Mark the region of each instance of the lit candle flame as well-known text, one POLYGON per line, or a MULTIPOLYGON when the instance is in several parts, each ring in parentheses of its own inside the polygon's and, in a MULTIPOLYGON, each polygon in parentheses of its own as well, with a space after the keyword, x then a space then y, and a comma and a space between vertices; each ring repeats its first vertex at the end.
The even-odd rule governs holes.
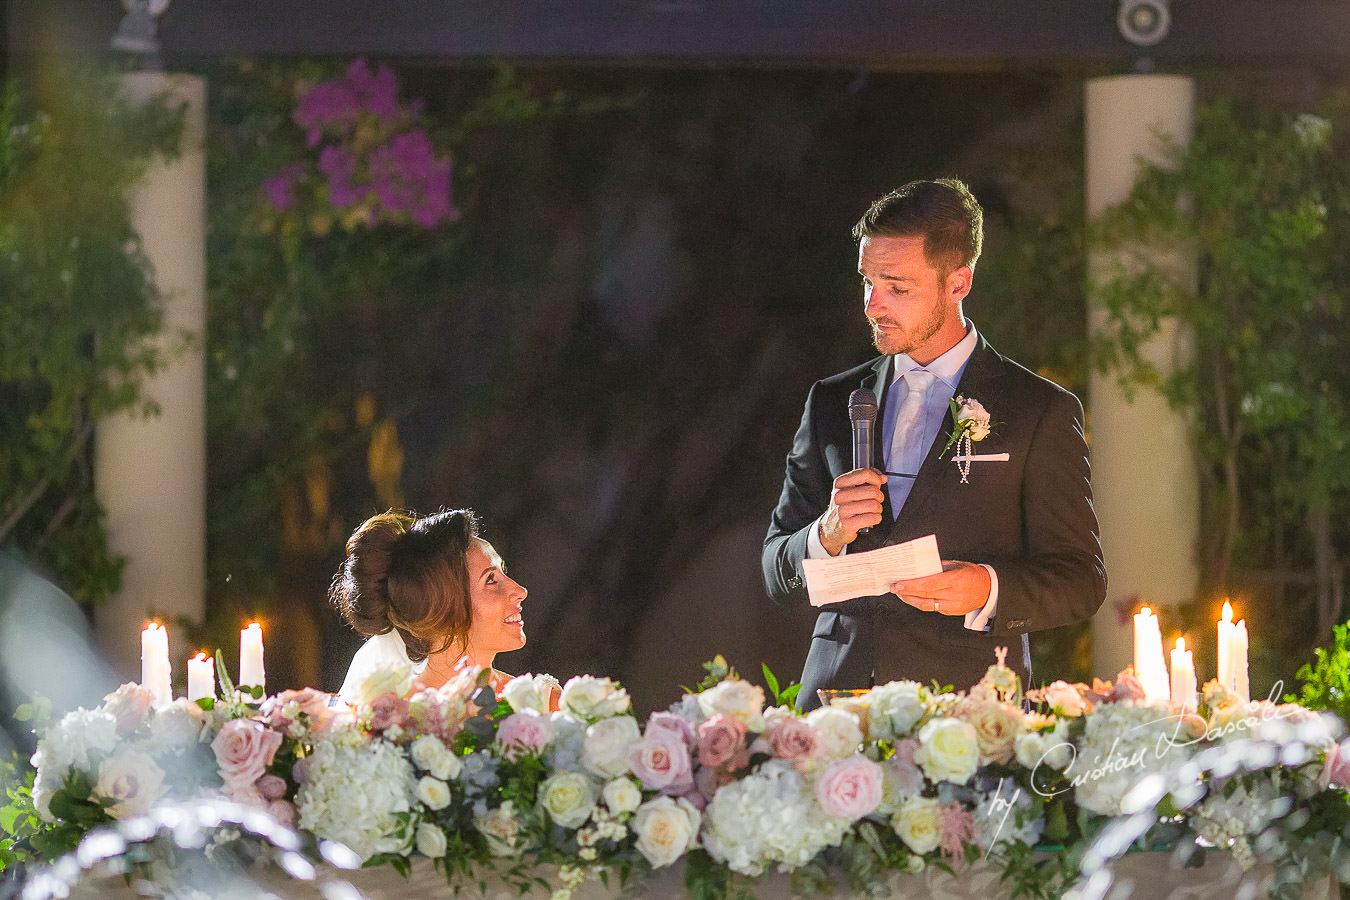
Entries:
POLYGON ((1226 622, 1232 622, 1233 611, 1231 603, 1226 599, 1222 609, 1222 619, 1226 622))
POLYGON ((1178 637, 1176 644, 1176 649, 1179 651, 1185 651, 1185 644, 1184 637, 1178 637))

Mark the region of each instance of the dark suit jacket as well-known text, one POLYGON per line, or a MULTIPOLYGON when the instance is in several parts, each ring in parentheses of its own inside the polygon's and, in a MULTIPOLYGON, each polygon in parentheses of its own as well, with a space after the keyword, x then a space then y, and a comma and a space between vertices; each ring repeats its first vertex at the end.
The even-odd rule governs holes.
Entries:
MULTIPOLYGON (((986 633, 966 629, 962 617, 917 611, 891 593, 821 607, 803 672, 799 708, 818 706, 817 688, 862 688, 902 678, 968 689, 995 660, 995 647, 1008 646, 1008 663, 1031 687, 1029 633, 1090 618, 1105 599, 1106 577, 1089 481, 1090 471, 1081 404, 1073 394, 1001 356, 980 338, 955 392, 981 402, 991 417, 992 433, 973 447, 973 453, 1010 453, 1009 462, 973 462, 965 485, 950 450, 942 452, 953 430, 950 416, 927 455, 897 521, 886 497, 882 523, 849 545, 850 554, 934 533, 942 558, 990 564, 999 578, 997 610, 986 633)), ((802 569, 809 531, 828 504, 834 478, 852 468, 852 430, 847 411, 849 393, 862 386, 875 390, 882 410, 891 376, 891 357, 886 356, 813 384, 787 463, 785 482, 763 547, 762 566, 770 598, 792 604, 808 599, 802 569)), ((878 439, 872 458, 883 459, 878 439)))

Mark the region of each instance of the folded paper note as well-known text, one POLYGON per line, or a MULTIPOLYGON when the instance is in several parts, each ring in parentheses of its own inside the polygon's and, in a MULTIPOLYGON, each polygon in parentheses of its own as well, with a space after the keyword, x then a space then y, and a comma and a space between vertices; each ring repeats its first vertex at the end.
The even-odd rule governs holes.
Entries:
POLYGON ((838 557, 803 560, 803 568, 811 606, 821 606, 861 597, 873 596, 888 593, 891 584, 901 580, 940 573, 942 566, 935 535, 930 534, 910 541, 860 553, 848 553, 838 557))

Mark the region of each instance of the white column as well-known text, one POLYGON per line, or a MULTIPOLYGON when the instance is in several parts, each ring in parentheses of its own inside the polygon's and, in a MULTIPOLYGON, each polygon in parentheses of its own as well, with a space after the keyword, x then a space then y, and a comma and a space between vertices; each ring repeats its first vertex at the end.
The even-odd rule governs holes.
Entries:
POLYGON ((176 674, 185 672, 190 651, 171 622, 177 615, 200 621, 204 613, 206 455, 204 341, 206 320, 205 279, 205 80, 199 77, 139 71, 122 77, 126 96, 141 101, 163 92, 188 105, 180 156, 171 161, 157 159, 131 194, 132 219, 165 305, 165 330, 157 339, 167 347, 179 343, 184 332, 192 336, 192 348, 146 381, 145 395, 159 405, 160 414, 150 417, 121 413, 96 423, 94 475, 97 495, 106 512, 111 551, 126 558, 121 591, 96 611, 98 639, 113 668, 129 679, 139 679, 140 631, 149 613, 165 616, 170 629, 170 656, 176 674))
MULTIPOLYGON (((1092 483, 1108 576, 1107 600, 1093 622, 1094 675, 1110 679, 1132 661, 1131 616, 1141 604, 1161 609, 1165 643, 1172 637, 1166 608, 1192 599, 1198 580, 1197 545, 1199 530, 1198 476, 1186 421, 1153 389, 1141 388, 1128 400, 1113 373, 1091 377, 1087 414, 1092 456, 1092 483)), ((1187 76, 1129 75, 1088 80, 1086 87, 1086 199, 1089 218, 1124 200, 1136 181, 1140 160, 1166 162, 1164 136, 1184 147, 1189 142, 1193 122, 1194 84, 1187 76)), ((1190 335, 1170 321, 1143 352, 1164 374, 1187 356, 1190 335)), ((1108 276, 1111 269, 1126 258, 1125 252, 1089 248, 1089 282, 1108 276)), ((1193 278, 1193 261, 1169 247, 1148 248, 1148 257, 1193 278)), ((1095 335, 1104 325, 1106 312, 1090 294, 1088 327, 1095 335)))

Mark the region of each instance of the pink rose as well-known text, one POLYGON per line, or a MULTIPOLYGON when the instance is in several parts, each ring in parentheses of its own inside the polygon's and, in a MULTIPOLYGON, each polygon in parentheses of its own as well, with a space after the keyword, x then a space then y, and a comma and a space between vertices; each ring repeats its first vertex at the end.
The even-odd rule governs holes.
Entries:
POLYGON ((526 709, 508 715, 498 726, 496 741, 497 747, 502 756, 509 760, 514 760, 519 756, 529 752, 543 750, 555 737, 555 730, 550 718, 533 709, 526 709))
POLYGON ((678 796, 686 793, 693 787, 692 764, 688 747, 673 732, 659 728, 654 733, 649 728, 646 735, 629 748, 629 761, 633 772, 647 789, 656 789, 667 795, 678 796))
POLYGON ((1146 698, 1146 693, 1140 681, 1131 668, 1127 669, 1119 674, 1113 688, 1107 698, 1107 702, 1123 702, 1128 701, 1143 702, 1146 698))
POLYGON ((154 695, 146 688, 136 683, 126 683, 105 697, 103 702, 104 710, 116 719, 116 732, 119 737, 131 734, 146 724, 151 709, 154 703, 154 695))
POLYGON ((285 780, 279 776, 271 774, 265 774, 258 779, 256 786, 261 796, 270 801, 274 801, 284 798, 287 790, 287 785, 285 780))
POLYGON ((854 821, 872 812, 880 804, 883 795, 884 775, 880 765, 860 755, 854 755, 832 763, 816 781, 815 791, 817 799, 827 815, 854 821))
POLYGON ((1324 764, 1318 780, 1319 784, 1323 790, 1333 787, 1350 788, 1350 745, 1350 740, 1334 746, 1329 749, 1324 760, 1324 764))
POLYGON ((370 717, 368 728, 371 732, 381 732, 392 726, 401 724, 407 717, 410 709, 409 702, 392 691, 387 691, 373 698, 370 704, 370 717))
POLYGON ((738 750, 742 751, 746 734, 745 724, 718 712, 698 727, 698 753, 700 763, 705 766, 718 767, 732 760, 738 750))
POLYGON ((334 710, 329 704, 331 695, 313 688, 307 687, 299 690, 285 690, 263 702, 260 712, 265 722, 270 726, 280 731, 286 731, 292 722, 287 713, 287 708, 292 702, 296 705, 295 713, 310 717, 310 729, 317 732, 327 730, 336 714, 334 710))
POLYGON ((773 755, 781 759, 795 763, 803 763, 815 758, 819 748, 818 739, 814 728, 803 718, 793 716, 785 718, 773 725, 768 735, 768 739, 773 755))
POLYGON ((283 739, 281 734, 268 728, 261 722, 250 719, 235 719, 226 723, 211 743, 222 778, 228 790, 232 793, 252 785, 265 773, 266 767, 270 765, 283 739))
POLYGON ((294 829, 298 824, 298 813, 295 806, 290 802, 278 799, 270 802, 266 808, 267 813, 282 826, 294 829))

